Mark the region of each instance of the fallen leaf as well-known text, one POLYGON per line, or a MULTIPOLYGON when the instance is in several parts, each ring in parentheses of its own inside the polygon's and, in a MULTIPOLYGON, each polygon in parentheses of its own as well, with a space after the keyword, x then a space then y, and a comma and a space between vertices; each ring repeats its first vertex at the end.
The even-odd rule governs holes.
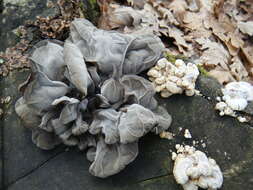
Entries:
POLYGON ((241 48, 242 52, 246 59, 250 64, 251 67, 253 67, 253 45, 249 43, 246 44, 241 48))
POLYGON ((202 51, 203 49, 203 53, 199 59, 199 61, 198 62, 208 67, 214 68, 219 65, 224 69, 228 71, 229 70, 228 65, 228 61, 229 63, 230 56, 228 52, 221 43, 213 42, 208 39, 202 38, 200 38, 195 40, 199 45, 203 46, 201 48, 202 51))
POLYGON ((230 82, 235 81, 235 80, 229 71, 227 71, 223 70, 220 68, 219 68, 218 67, 216 71, 216 69, 215 70, 211 70, 209 73, 209 76, 211 76, 215 78, 219 81, 220 84, 225 84, 230 82), (218 70, 218 69, 220 69, 222 70, 220 70, 218 70))
POLYGON ((253 21, 250 21, 246 22, 240 22, 238 23, 238 27, 242 33, 247 34, 250 36, 252 36, 253 34, 253 21))
POLYGON ((229 66, 232 74, 235 78, 236 80, 240 81, 246 78, 247 76, 248 78, 248 73, 242 62, 238 56, 234 57, 232 59, 232 64, 230 65, 229 66))
POLYGON ((175 27, 171 27, 170 29, 169 27, 169 37, 174 38, 172 39, 176 39, 175 40, 174 44, 178 47, 179 51, 185 55, 186 56, 188 55, 189 57, 189 54, 192 49, 192 48, 191 44, 187 43, 184 38, 184 33, 182 31, 175 27))

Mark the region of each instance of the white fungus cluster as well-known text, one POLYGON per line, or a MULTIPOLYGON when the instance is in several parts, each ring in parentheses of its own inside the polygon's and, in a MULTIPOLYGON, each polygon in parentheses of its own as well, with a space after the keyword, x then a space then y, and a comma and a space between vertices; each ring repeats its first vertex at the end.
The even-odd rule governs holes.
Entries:
POLYGON ((164 131, 159 134, 160 138, 171 140, 174 138, 175 134, 172 133, 167 131, 164 131))
POLYGON ((161 96, 165 98, 166 98, 174 94, 182 94, 185 90, 185 94, 188 96, 193 96, 195 93, 195 82, 199 74, 199 71, 196 65, 192 63, 188 63, 186 64, 183 60, 179 59, 176 60, 174 64, 170 62, 165 58, 161 58, 154 67, 149 70, 147 74, 155 86, 155 88, 156 92, 160 92, 161 96))
POLYGON ((184 190, 198 190, 198 187, 203 188, 201 189, 215 190, 221 187, 223 182, 223 176, 219 166, 217 165, 215 159, 207 158, 206 154, 198 150, 193 147, 187 145, 185 146, 176 144, 177 153, 173 152, 172 155, 172 159, 175 161, 173 171, 174 176, 177 183, 182 185, 184 190))
POLYGON ((228 83, 222 91, 223 95, 222 100, 221 98, 217 98, 218 102, 215 107, 215 109, 220 111, 220 116, 228 115, 233 117, 237 117, 237 119, 241 122, 247 122, 246 118, 237 115, 235 111, 240 111, 244 110, 247 106, 248 102, 253 100, 253 87, 250 83, 239 81, 241 82, 234 82, 228 83))

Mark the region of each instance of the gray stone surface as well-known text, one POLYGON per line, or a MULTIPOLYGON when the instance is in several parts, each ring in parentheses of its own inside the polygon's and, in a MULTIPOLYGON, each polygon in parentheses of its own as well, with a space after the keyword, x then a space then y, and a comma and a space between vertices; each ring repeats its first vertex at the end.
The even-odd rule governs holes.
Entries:
MULTIPOLYGON (((140 153, 136 160, 120 173, 106 179, 99 179, 90 175, 88 169, 90 164, 86 159, 85 154, 75 149, 71 149, 66 151, 61 147, 53 151, 41 151, 31 143, 31 135, 29 131, 23 128, 13 109, 13 104, 19 95, 16 89, 17 85, 23 81, 27 75, 27 72, 15 72, 0 82, 4 95, 9 95, 13 98, 11 104, 6 106, 6 116, 4 117, 5 147, 4 157, 5 159, 5 181, 6 189, 11 190, 17 190, 21 189, 34 190, 74 189, 77 190, 85 188, 93 190, 112 190, 121 189, 125 190, 132 189, 169 189, 178 190, 183 189, 174 182, 172 174, 173 163, 170 157, 170 150, 173 150, 176 143, 192 144, 194 139, 197 143, 196 147, 207 153, 217 161, 224 173, 224 184, 221 190, 237 190, 242 188, 247 189, 253 189, 253 183, 252 173, 253 165, 253 128, 248 125, 240 123, 235 119, 227 117, 222 118, 213 110, 214 102, 198 96, 192 97, 187 97, 182 95, 174 96, 168 99, 162 99, 157 96, 160 105, 165 106, 174 119, 170 130, 177 135, 175 139, 171 140, 161 139, 157 136, 150 134, 141 139, 139 146, 140 153), (183 133, 186 128, 191 132, 193 139, 187 140, 183 138, 183 133), (206 148, 202 148, 202 143, 206 143, 206 148), (180 126, 183 130, 179 130, 180 126)), ((207 78, 202 78, 201 83, 206 80, 212 85, 213 79, 207 78)), ((219 89, 214 87, 213 92, 219 89)))
MULTIPOLYGON (((136 170, 144 170, 141 172, 148 172, 148 168, 153 168, 151 158, 149 158, 150 162, 149 165, 144 164, 147 162, 142 163, 140 159, 137 160, 124 171, 118 175, 105 179, 96 178, 90 175, 88 171, 89 163, 85 159, 85 155, 78 152, 73 150, 63 153, 56 157, 48 163, 38 170, 9 187, 8 190, 19 190, 29 187, 34 190, 49 189, 59 189, 63 190, 72 189, 106 190, 114 190, 121 189, 125 190, 130 189, 148 189, 148 187, 152 187, 153 190, 158 188, 162 190, 175 189, 178 187, 173 180, 168 180, 168 176, 160 177, 156 179, 150 180, 138 180, 140 173, 136 170)), ((151 176, 151 174, 146 174, 151 176)))
POLYGON ((20 121, 15 113, 14 109, 14 105, 17 99, 20 95, 17 90, 19 84, 24 81, 27 76, 28 72, 12 72, 9 76, 5 78, 0 81, 0 88, 2 93, 1 97, 5 97, 10 96, 12 101, 4 106, 4 115, 1 127, 3 127, 4 139, 4 144, 3 142, 4 150, 3 154, 4 162, 4 182, 5 186, 12 183, 21 177, 26 175, 33 170, 38 167, 44 162, 54 156, 60 152, 64 150, 60 147, 52 151, 42 151, 32 144, 31 139, 31 132, 23 127, 20 121))
POLYGON ((206 96, 211 98, 212 101, 216 99, 217 96, 222 96, 222 92, 221 90, 222 86, 218 81, 213 79, 213 78, 208 76, 204 76, 200 75, 198 78, 198 80, 196 82, 196 88, 199 90, 201 90, 201 93, 206 96))
POLYGON ((3 139, 4 141, 3 136, 3 123, 1 119, 1 115, 0 118, 0 189, 2 189, 3 183, 3 172, 4 174, 3 168, 4 170, 3 165, 3 139))

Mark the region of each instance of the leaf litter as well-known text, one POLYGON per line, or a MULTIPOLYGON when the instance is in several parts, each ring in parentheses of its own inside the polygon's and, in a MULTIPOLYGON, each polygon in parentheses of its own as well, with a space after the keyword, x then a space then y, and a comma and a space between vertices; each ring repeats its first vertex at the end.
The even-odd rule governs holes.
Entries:
POLYGON ((220 83, 225 84, 232 81, 237 81, 241 80, 245 81, 252 82, 253 68, 253 44, 252 37, 253 33, 252 28, 253 19, 252 15, 253 9, 253 1, 221 0, 216 1, 212 0, 176 0, 172 1, 152 0, 131 0, 128 5, 121 5, 113 1, 104 1, 103 6, 102 15, 99 23, 99 27, 109 30, 117 30, 126 33, 140 33, 144 30, 148 30, 162 38, 168 52, 174 54, 182 54, 193 59, 198 64, 203 65, 206 70, 210 72, 210 75, 218 79, 220 83))

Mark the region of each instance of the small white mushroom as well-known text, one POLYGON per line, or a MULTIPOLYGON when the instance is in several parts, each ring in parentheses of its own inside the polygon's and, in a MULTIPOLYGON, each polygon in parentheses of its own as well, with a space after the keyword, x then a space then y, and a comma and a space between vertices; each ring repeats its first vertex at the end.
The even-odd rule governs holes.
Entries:
POLYGON ((161 97, 166 98, 171 97, 169 96, 173 95, 171 92, 167 91, 161 91, 161 97))
POLYGON ((184 65, 178 67, 178 68, 185 76, 187 69, 187 67, 184 63, 184 65))
POLYGON ((193 90, 195 93, 195 84, 192 84, 192 83, 185 88, 188 90, 193 90))
POLYGON ((224 113, 225 115, 229 115, 233 116, 234 115, 234 111, 229 107, 227 107, 224 109, 224 113))
POLYGON ((183 60, 181 59, 177 59, 175 62, 175 64, 177 67, 184 66, 185 66, 185 64, 183 60))
POLYGON ((169 140, 172 140, 174 138, 174 134, 170 132, 164 131, 163 132, 159 134, 160 138, 165 138, 169 140))
POLYGON ((168 81, 166 83, 166 89, 173 94, 180 94, 184 91, 182 89, 178 87, 175 83, 168 81))
POLYGON ((224 111, 220 111, 219 115, 222 116, 224 116, 225 115, 224 111))
POLYGON ((179 78, 176 82, 177 86, 182 86, 182 80, 179 78))
POLYGON ((161 72, 161 68, 156 65, 152 68, 154 69, 160 72, 161 72))
POLYGON ((159 60, 158 59, 157 66, 162 69, 166 67, 167 63, 168 62, 166 58, 163 58, 159 60))
POLYGON ((184 76, 184 71, 180 70, 181 69, 177 69, 175 70, 175 74, 177 77, 181 77, 180 78, 184 76))
POLYGON ((239 122, 243 122, 241 123, 247 122, 247 119, 245 117, 239 116, 237 118, 239 122))
POLYGON ((187 96, 193 96, 195 94, 195 90, 193 89, 189 90, 186 90, 185 93, 187 96))
POLYGON ((224 102, 220 102, 216 104, 215 108, 216 110, 220 110, 220 111, 225 109, 227 106, 228 105, 224 102))
POLYGON ((221 101, 221 97, 217 96, 219 97, 216 97, 216 100, 220 102, 221 101))
POLYGON ((171 82, 175 83, 180 80, 181 80, 181 79, 175 76, 169 76, 165 79, 167 79, 167 81, 171 81, 171 82))
POLYGON ((215 109, 220 111, 219 115, 222 116, 227 115, 231 115, 229 116, 235 117, 236 115, 233 109, 226 104, 225 102, 221 101, 222 102, 218 102, 215 107, 215 109))
POLYGON ((159 71, 155 70, 156 69, 152 69, 148 71, 147 75, 151 77, 156 78, 161 77, 161 73, 160 75, 159 71))
POLYGON ((166 88, 165 84, 161 84, 163 85, 155 85, 155 90, 156 92, 160 92, 164 90, 166 88))
POLYGON ((174 152, 172 152, 172 160, 175 160, 177 158, 177 154, 174 152))
POLYGON ((184 151, 184 146, 183 145, 179 145, 181 146, 177 149, 177 153, 183 153, 184 151))
POLYGON ((188 87, 190 84, 191 83, 187 80, 184 80, 183 78, 182 83, 183 88, 184 87, 188 87))
POLYGON ((187 129, 185 129, 184 136, 186 139, 191 139, 192 137, 192 136, 189 130, 187 129))
POLYGON ((163 76, 160 77, 155 79, 155 82, 160 85, 166 82, 166 78, 163 76))
POLYGON ((176 144, 175 147, 177 151, 179 149, 181 145, 180 144, 176 144))

